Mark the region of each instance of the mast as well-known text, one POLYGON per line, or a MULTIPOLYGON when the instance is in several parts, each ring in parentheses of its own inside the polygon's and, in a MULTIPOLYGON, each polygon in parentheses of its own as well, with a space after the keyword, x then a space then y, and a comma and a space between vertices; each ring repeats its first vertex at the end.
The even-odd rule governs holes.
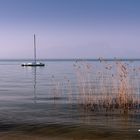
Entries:
POLYGON ((34 33, 34 62, 36 65, 36 37, 34 33))

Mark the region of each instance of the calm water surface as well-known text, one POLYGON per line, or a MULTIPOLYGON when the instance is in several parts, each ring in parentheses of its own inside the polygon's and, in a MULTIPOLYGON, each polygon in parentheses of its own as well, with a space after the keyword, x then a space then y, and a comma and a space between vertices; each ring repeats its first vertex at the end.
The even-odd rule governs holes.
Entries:
MULTIPOLYGON (((137 130, 140 129, 140 113, 129 115, 130 116, 118 114, 116 115, 106 114, 99 114, 91 111, 85 110, 78 105, 77 103, 78 85, 76 79, 76 73, 74 67, 75 61, 43 61, 47 65, 44 67, 21 67, 20 65, 23 61, 0 61, 0 133, 3 137, 9 134, 14 134, 15 138, 19 134, 24 136, 27 135, 43 137, 56 138, 73 139, 77 140, 84 139, 119 139, 131 139, 140 139, 140 132, 137 130)), ((98 66, 99 62, 91 61, 88 64, 98 66)), ((140 62, 134 62, 131 66, 139 66, 140 62)))

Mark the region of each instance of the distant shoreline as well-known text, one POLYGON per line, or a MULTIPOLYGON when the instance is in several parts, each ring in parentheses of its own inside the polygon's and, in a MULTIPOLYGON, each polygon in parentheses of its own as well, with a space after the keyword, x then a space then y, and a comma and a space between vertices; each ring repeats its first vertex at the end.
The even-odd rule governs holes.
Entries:
MULTIPOLYGON (((37 59, 37 61, 140 61, 140 58, 100 58, 96 59, 98 58, 91 59, 93 58, 89 59, 91 58, 87 59, 89 58, 86 59, 85 57, 85 59, 83 58, 72 58, 68 59, 70 58, 66 59, 62 59, 58 58, 60 59, 54 58, 50 58, 46 59, 37 59)), ((0 59, 0 61, 33 61, 33 59, 0 59)))

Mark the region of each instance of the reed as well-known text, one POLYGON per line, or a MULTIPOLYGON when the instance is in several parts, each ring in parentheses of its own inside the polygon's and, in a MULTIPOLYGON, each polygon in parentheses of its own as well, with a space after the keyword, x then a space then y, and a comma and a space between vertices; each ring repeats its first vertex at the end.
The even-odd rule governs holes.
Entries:
POLYGON ((77 82, 79 86, 79 94, 80 94, 79 98, 80 102, 84 108, 94 111, 116 112, 123 113, 138 112, 140 108, 140 95, 139 88, 140 90, 139 84, 140 82, 138 76, 139 76, 138 69, 139 68, 135 68, 131 67, 127 64, 120 61, 121 62, 112 62, 112 65, 105 61, 101 60, 100 61, 100 65, 95 67, 94 68, 94 69, 85 62, 81 64, 79 63, 75 66, 77 78, 77 82))
POLYGON ((76 103, 81 106, 88 110, 95 111, 93 112, 97 112, 126 113, 124 114, 140 112, 140 73, 139 75, 140 68, 136 67, 137 66, 130 65, 121 61, 115 61, 109 62, 102 60, 104 59, 99 59, 99 62, 92 62, 92 63, 81 61, 77 61, 73 64, 74 72, 75 76, 74 83, 69 78, 65 76, 63 81, 66 81, 63 83, 59 82, 54 79, 54 75, 52 78, 53 83, 54 87, 53 91, 54 97, 63 96, 61 92, 63 91, 67 98, 68 103, 75 103, 74 100, 76 100, 76 103), (75 85, 76 89, 74 87, 74 90, 72 85, 75 85), (61 90, 59 89, 62 88, 61 90))

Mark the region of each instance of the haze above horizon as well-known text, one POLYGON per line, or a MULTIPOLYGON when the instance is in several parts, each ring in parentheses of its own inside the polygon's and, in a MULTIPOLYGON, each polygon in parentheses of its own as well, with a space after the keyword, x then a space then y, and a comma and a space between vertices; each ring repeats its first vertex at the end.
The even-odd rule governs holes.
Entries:
POLYGON ((9 59, 29 58, 33 58, 33 35, 35 32, 37 39, 37 57, 40 58, 84 58, 97 58, 101 57, 106 58, 139 58, 140 50, 140 2, 139 0, 0 0, 0 30, 1 28, 0 37, 0 59, 4 59, 11 58, 9 59))

